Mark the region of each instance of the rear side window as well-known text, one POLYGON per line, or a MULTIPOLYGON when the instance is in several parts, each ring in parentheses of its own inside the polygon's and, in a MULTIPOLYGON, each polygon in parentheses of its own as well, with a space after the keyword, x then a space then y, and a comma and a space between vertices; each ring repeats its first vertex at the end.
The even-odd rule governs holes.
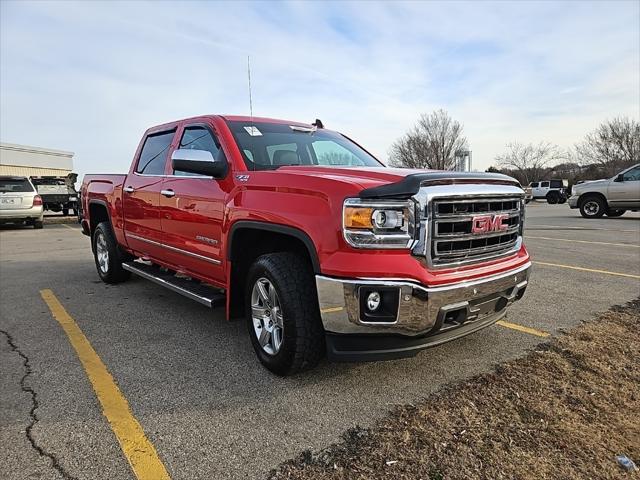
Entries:
POLYGON ((13 192, 33 192, 34 189, 30 182, 25 178, 0 178, 0 192, 4 193, 13 192))
POLYGON ((166 161, 168 153, 175 131, 159 133, 151 135, 146 138, 136 169, 137 173, 152 175, 160 175, 164 174, 166 161))
POLYGON ((551 187, 554 188, 563 188, 563 184, 562 180, 552 180, 551 183, 551 187))

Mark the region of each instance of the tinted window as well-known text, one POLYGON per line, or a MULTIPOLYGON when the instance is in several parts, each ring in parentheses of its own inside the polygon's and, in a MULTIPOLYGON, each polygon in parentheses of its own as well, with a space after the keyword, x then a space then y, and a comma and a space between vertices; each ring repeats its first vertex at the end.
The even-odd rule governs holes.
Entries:
POLYGON ((276 169, 282 166, 314 165, 335 166, 361 166, 384 167, 381 163, 360 147, 339 133, 321 129, 315 129, 278 123, 257 122, 252 126, 250 122, 240 121, 228 121, 227 123, 241 152, 248 170, 255 170, 276 169))
POLYGON ((33 192, 34 189, 30 182, 25 178, 16 177, 14 178, 0 178, 0 192, 33 192))
POLYGON ((563 187, 563 183, 562 180, 552 180, 551 183, 551 187, 554 188, 561 188, 563 187))
POLYGON ((549 187, 549 182, 547 181, 543 182, 541 182, 541 186, 542 188, 549 187))
MULTIPOLYGON (((192 127, 186 127, 181 138, 179 149, 185 149, 202 150, 209 151, 215 160, 221 152, 219 147, 211 133, 207 128, 200 126, 194 126, 192 127)), ((202 175, 176 170, 174 170, 174 175, 185 176, 202 176, 202 175)))
POLYGON ((166 161, 168 153, 175 131, 165 132, 148 136, 143 147, 137 166, 136 172, 151 175, 160 175, 164 174, 166 161))
POLYGON ((533 182, 529 185, 533 188, 537 188, 538 186, 538 182, 533 182))
POLYGON ((630 170, 623 174, 623 180, 626 181, 640 181, 640 166, 639 166, 630 170))

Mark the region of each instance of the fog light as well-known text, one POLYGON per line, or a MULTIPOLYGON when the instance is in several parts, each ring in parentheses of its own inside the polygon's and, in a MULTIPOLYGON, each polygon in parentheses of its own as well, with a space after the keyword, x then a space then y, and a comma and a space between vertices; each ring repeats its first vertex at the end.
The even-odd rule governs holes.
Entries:
POLYGON ((367 307, 369 311, 376 311, 379 307, 381 303, 381 297, 379 293, 375 291, 369 294, 367 298, 367 307))

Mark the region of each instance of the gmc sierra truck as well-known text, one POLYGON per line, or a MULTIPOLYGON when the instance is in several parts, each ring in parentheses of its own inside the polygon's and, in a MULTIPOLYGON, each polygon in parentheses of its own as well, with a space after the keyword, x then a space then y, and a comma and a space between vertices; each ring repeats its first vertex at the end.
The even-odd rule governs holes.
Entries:
POLYGON ((144 133, 127 175, 86 175, 81 190, 82 231, 90 237, 98 274, 105 283, 119 283, 136 274, 210 307, 225 306, 227 319, 245 316, 250 339, 261 364, 276 374, 286 375, 313 367, 326 354, 331 361, 380 360, 412 356, 422 349, 455 339, 489 326, 504 316, 509 305, 522 298, 527 287, 531 263, 523 242, 524 193, 517 181, 501 174, 426 171, 388 168, 347 136, 324 128, 319 120, 311 124, 261 118, 210 115, 155 126, 144 133))

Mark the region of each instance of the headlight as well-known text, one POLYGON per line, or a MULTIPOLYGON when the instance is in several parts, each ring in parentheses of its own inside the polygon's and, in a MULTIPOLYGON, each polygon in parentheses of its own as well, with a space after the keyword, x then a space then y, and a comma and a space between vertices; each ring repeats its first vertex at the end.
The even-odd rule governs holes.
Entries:
POLYGON ((352 246, 358 248, 394 248, 398 249, 410 248, 413 241, 413 229, 414 205, 413 201, 363 201, 359 199, 346 199, 343 208, 343 232, 345 240, 352 246))

